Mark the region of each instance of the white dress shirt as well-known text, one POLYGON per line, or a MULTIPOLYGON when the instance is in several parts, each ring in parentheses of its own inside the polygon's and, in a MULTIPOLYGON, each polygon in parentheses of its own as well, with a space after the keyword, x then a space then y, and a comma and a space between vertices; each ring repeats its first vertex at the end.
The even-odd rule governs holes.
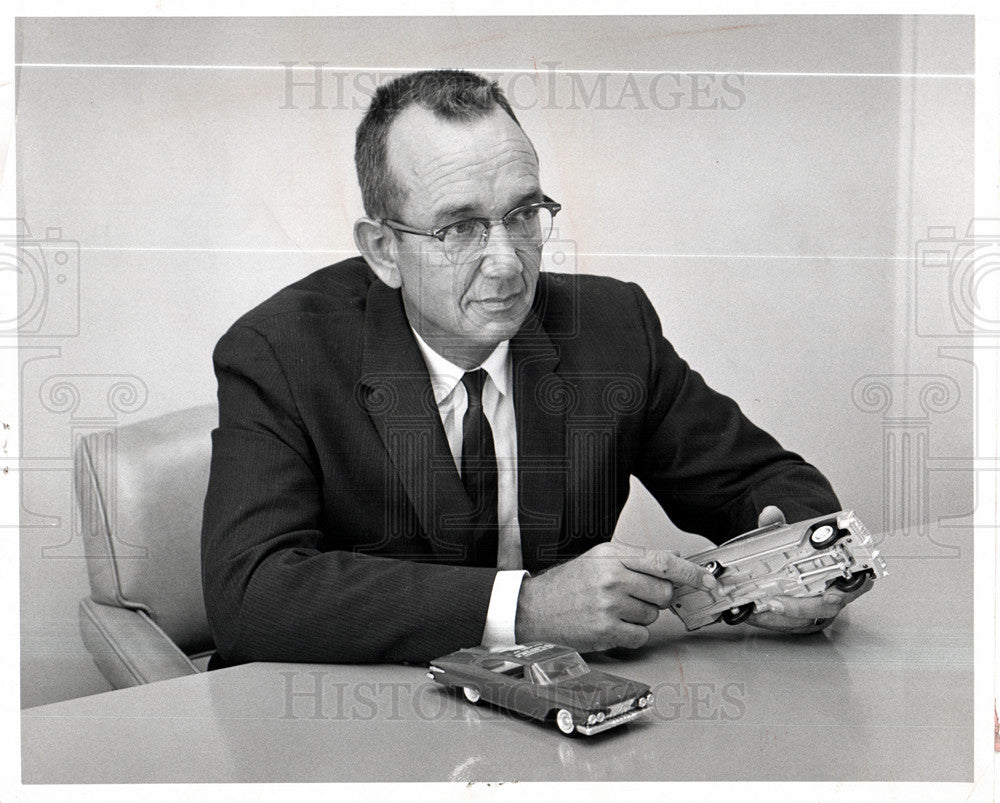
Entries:
MULTIPOLYGON (((498 545, 497 566, 501 569, 494 581, 482 642, 487 647, 515 644, 515 618, 521 582, 526 573, 523 569, 518 518, 517 447, 512 370, 508 341, 502 341, 481 366, 489 376, 483 386, 483 411, 493 433, 498 472, 498 545)), ((428 369, 435 399, 456 469, 461 472, 463 419, 468 406, 467 392, 461 380, 466 371, 437 353, 411 327, 428 369)))

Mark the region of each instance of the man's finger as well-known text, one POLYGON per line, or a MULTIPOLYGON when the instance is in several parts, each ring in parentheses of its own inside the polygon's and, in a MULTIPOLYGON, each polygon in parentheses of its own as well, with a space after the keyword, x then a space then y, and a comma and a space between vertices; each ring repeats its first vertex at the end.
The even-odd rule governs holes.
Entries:
POLYGON ((650 633, 647 627, 623 621, 620 626, 620 632, 613 645, 632 649, 636 649, 646 644, 650 637, 650 633))
POLYGON ((714 588, 717 584, 715 577, 706 569, 681 557, 676 552, 665 550, 647 549, 639 553, 625 552, 619 556, 619 561, 628 569, 655 577, 667 579, 673 582, 698 588, 714 588))
POLYGON ((659 618, 660 611, 656 606, 642 601, 635 598, 629 597, 619 605, 618 615, 623 622, 636 624, 648 627, 659 618))
POLYGON ((758 528, 769 526, 775 524, 781 524, 783 525, 787 523, 784 514, 777 506, 770 505, 764 507, 758 517, 758 528))
POLYGON ((835 617, 825 618, 821 617, 813 620, 794 619, 778 614, 765 611, 751 616, 747 623, 756 627, 771 631, 787 633, 802 634, 819 632, 827 627, 833 622, 835 617))
POLYGON ((779 596, 767 601, 764 605, 765 609, 792 619, 807 620, 813 620, 823 618, 834 618, 844 606, 845 602, 827 601, 821 596, 799 598, 786 596, 779 596))
POLYGON ((661 610, 668 607, 673 597, 674 586, 671 581, 658 577, 654 577, 640 572, 630 571, 627 582, 624 587, 630 596, 636 599, 652 605, 661 610))

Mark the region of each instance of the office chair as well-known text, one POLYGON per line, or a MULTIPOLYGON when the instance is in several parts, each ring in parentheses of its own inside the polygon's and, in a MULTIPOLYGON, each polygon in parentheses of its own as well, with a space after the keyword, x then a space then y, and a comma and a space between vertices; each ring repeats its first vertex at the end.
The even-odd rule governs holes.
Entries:
POLYGON ((205 613, 200 570, 200 529, 211 454, 210 432, 218 424, 215 404, 191 408, 81 438, 75 449, 74 481, 92 595, 80 601, 79 611, 82 637, 99 670, 116 689, 202 672, 214 648, 205 613))

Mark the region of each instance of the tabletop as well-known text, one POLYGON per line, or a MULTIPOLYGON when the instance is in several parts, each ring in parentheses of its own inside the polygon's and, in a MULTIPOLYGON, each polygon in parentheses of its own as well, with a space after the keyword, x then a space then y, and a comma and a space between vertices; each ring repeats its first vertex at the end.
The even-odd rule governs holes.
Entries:
POLYGON ((888 557, 890 574, 850 607, 821 635, 784 636, 742 625, 714 625, 689 634, 669 611, 660 616, 644 649, 586 656, 593 667, 648 683, 656 696, 649 712, 628 724, 590 737, 565 737, 553 727, 484 704, 474 705, 426 678, 426 666, 255 663, 23 710, 22 715, 22 779, 24 783, 403 781, 692 781, 696 780, 909 781, 972 781, 973 770, 972 548, 953 558, 888 557))

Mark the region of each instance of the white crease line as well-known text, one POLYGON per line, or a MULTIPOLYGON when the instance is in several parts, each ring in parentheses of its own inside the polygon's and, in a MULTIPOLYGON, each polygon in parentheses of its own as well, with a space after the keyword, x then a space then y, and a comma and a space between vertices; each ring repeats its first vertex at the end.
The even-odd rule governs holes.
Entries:
MULTIPOLYGON (((822 255, 736 254, 700 254, 645 252, 578 252, 576 256, 595 257, 661 258, 724 259, 821 260, 861 261, 912 261, 917 257, 903 256, 863 255, 826 256, 822 255)), ((225 253, 326 254, 357 254, 352 250, 314 249, 221 248, 208 248, 186 247, 168 248, 80 246, 79 251, 108 252, 225 253)))
POLYGON ((238 248, 214 248, 180 247, 165 248, 159 247, 114 247, 80 246, 79 251, 110 252, 153 252, 186 253, 192 252, 201 253, 245 253, 308 254, 357 254, 357 250, 309 249, 238 248))
POLYGON ((870 255, 833 255, 765 254, 697 254, 675 253, 654 253, 650 252, 626 253, 578 252, 580 256, 605 257, 660 257, 706 259, 789 259, 812 260, 845 260, 866 261, 877 260, 910 261, 916 257, 902 256, 870 255))
MULTIPOLYGON (((598 75, 660 75, 667 74, 723 76, 731 75, 785 77, 876 78, 975 79, 975 74, 927 73, 865 73, 843 72, 781 72, 773 71, 661 69, 657 70, 604 70, 559 68, 546 70, 476 68, 476 72, 487 74, 550 74, 554 73, 598 75)), ((286 65, 199 65, 155 64, 67 63, 15 63, 15 67, 43 68, 126 69, 252 71, 316 71, 317 67, 311 64, 300 65, 296 63, 286 65)), ((322 72, 365 73, 405 73, 428 69, 424 67, 341 67, 324 65, 317 68, 322 72)))

